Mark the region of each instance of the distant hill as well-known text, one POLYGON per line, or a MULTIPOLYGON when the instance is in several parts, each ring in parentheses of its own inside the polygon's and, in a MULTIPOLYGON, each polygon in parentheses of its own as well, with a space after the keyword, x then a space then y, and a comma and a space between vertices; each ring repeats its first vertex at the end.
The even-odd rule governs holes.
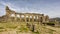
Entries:
POLYGON ((60 17, 55 17, 57 18, 50 18, 50 21, 52 21, 56 20, 60 22, 60 17))

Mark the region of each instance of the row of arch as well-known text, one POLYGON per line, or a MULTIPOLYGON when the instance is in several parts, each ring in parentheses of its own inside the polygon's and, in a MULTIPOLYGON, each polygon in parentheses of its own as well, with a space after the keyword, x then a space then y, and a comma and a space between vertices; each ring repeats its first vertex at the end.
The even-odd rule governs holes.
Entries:
MULTIPOLYGON (((12 14, 9 16, 14 17, 21 18, 19 17, 24 18, 25 16, 25 15, 21 15, 17 14, 18 15, 12 14)), ((26 18, 30 17, 28 18, 32 18, 31 14, 30 16, 26 15, 26 17, 26 18)), ((33 16, 34 20, 36 17, 38 20, 38 16, 33 16)))
POLYGON ((14 17, 12 18, 16 17, 16 20, 20 21, 31 22, 43 22, 44 18, 44 16, 36 15, 24 14, 25 15, 20 14, 22 15, 18 14, 10 14, 10 17, 14 17))

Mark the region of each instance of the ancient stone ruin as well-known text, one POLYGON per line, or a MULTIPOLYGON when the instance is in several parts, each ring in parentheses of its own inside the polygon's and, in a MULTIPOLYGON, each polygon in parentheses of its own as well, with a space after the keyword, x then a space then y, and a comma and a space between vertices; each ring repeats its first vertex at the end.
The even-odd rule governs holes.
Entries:
POLYGON ((44 16, 44 14, 31 13, 18 13, 12 10, 11 11, 7 5, 6 7, 6 16, 9 18, 15 18, 13 19, 18 20, 18 18, 20 22, 34 22, 45 23, 49 22, 49 16, 48 15, 44 16))

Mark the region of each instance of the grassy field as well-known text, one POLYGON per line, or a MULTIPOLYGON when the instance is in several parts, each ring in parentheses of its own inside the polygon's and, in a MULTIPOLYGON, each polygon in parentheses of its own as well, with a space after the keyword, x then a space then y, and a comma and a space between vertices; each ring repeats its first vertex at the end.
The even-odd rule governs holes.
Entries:
MULTIPOLYGON (((5 23, 0 23, 0 32, 3 32, 8 31, 6 32, 11 31, 16 31, 17 33, 24 32, 26 33, 29 32, 33 34, 49 34, 47 33, 52 34, 54 34, 52 33, 56 31, 52 29, 49 29, 52 27, 49 28, 44 27, 46 26, 41 26, 37 28, 41 30, 38 32, 33 32, 27 27, 25 22, 7 22, 5 23)), ((47 27, 49 27, 48 25, 47 27)))
MULTIPOLYGON (((27 27, 25 22, 7 22, 3 23, 0 23, 0 32, 10 31, 14 31, 13 30, 19 33, 20 32, 31 32, 31 30, 27 27)), ((37 34, 39 32, 33 32, 31 33, 37 34)))

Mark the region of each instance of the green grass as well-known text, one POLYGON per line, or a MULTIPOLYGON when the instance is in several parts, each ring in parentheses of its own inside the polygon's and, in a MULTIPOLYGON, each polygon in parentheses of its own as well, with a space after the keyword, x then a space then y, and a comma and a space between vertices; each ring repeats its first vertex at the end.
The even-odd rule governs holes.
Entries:
POLYGON ((28 28, 20 28, 17 30, 20 30, 20 32, 28 32, 28 28))
POLYGON ((34 34, 41 34, 38 32, 34 32, 34 34))
POLYGON ((3 32, 5 30, 0 29, 0 32, 3 32))
MULTIPOLYGON (((25 22, 20 22, 22 23, 18 22, 8 22, 6 23, 0 23, 0 29, 7 29, 7 28, 10 29, 16 29, 16 28, 21 32, 25 31, 26 32, 30 31, 29 30, 29 27, 28 29, 25 22), (19 25, 19 29, 18 27, 19 25)), ((1 30, 1 31, 2 31, 3 30, 1 30)))
POLYGON ((0 29, 3 29, 4 27, 7 28, 13 28, 13 29, 17 27, 17 25, 10 23, 0 23, 0 29))
POLYGON ((0 27, 0 29, 4 29, 4 27, 0 27))
MULTIPOLYGON (((18 28, 16 29, 20 31, 17 32, 26 32, 30 31, 29 27, 28 29, 25 22, 7 22, 5 23, 0 23, 0 32, 6 31, 4 29, 8 28, 11 29, 15 29, 18 28), (20 26, 19 27, 19 28, 16 27, 20 26)), ((50 30, 49 33, 52 34, 52 32, 55 30, 48 29, 50 30)), ((32 32, 35 34, 41 34, 38 32, 32 32)), ((48 28, 43 27, 42 28, 46 29, 48 28)))

